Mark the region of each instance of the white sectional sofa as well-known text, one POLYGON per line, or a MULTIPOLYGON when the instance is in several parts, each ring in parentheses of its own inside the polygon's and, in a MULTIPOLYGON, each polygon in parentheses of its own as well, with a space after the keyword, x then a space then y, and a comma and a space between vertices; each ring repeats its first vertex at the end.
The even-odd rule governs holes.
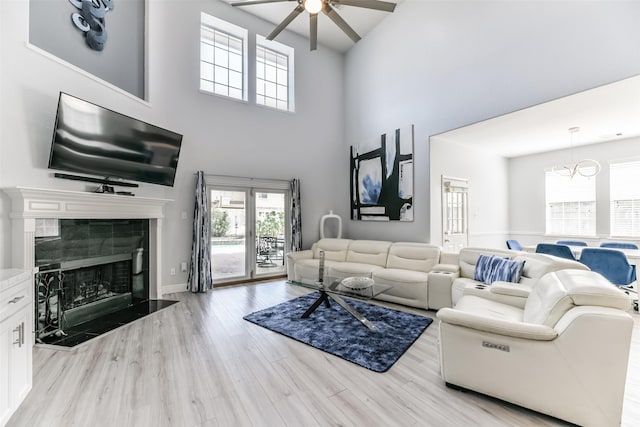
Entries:
POLYGON ((570 268, 587 269, 583 264, 547 255, 494 249, 468 248, 462 249, 459 254, 443 253, 438 246, 421 243, 339 239, 321 239, 308 250, 287 254, 287 269, 288 279, 311 284, 318 280, 320 250, 325 252, 325 274, 342 278, 361 275, 370 275, 378 283, 392 285, 391 289, 380 295, 377 299, 425 309, 437 309, 454 306, 456 301, 464 294, 483 293, 498 301, 515 300, 522 306, 534 283, 547 272, 570 268), (482 254, 524 260, 524 271, 519 284, 497 282, 488 287, 472 279, 477 259, 482 254))

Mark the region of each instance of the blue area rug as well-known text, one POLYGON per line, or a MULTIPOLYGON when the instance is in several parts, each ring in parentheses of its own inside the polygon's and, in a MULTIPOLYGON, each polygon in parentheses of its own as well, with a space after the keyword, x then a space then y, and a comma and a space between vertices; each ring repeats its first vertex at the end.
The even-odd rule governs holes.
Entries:
POLYGON ((377 326, 379 330, 373 331, 366 327, 336 303, 332 301, 329 309, 323 304, 305 320, 300 317, 319 296, 317 291, 257 312, 244 316, 246 320, 362 366, 376 372, 385 372, 395 363, 433 321, 433 319, 350 299, 346 299, 349 304, 377 326))

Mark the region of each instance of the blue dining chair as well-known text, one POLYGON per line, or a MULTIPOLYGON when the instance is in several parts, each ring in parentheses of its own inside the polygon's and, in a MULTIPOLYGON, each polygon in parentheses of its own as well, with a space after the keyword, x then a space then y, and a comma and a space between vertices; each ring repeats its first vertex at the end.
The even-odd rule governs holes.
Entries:
POLYGON ((579 261, 587 266, 593 271, 598 272, 614 284, 620 286, 628 285, 636 281, 636 270, 635 265, 630 265, 625 254, 619 250, 603 248, 586 248, 582 250, 579 261))
POLYGON ((581 241, 567 240, 560 240, 556 242, 556 243, 560 245, 579 246, 588 246, 586 242, 581 241))
POLYGON ((513 250, 521 251, 523 250, 523 246, 520 244, 518 240, 510 239, 511 240, 506 240, 506 244, 508 248, 508 249, 513 250))
POLYGON ((567 245, 563 245, 550 243, 539 243, 536 247, 536 253, 541 253, 555 256, 572 260, 576 260, 571 250, 567 245))
POLYGON ((614 242, 604 242, 600 244, 601 249, 602 248, 607 248, 628 249, 633 249, 637 250, 638 246, 637 245, 632 243, 614 242))

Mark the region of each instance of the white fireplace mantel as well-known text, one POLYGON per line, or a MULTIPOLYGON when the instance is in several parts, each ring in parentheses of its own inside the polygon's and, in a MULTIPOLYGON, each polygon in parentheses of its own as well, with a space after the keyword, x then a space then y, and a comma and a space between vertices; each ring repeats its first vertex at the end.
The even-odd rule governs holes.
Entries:
POLYGON ((149 219, 149 272, 150 298, 160 298, 162 294, 161 273, 160 268, 161 264, 162 223, 164 206, 173 200, 100 193, 18 187, 2 189, 11 198, 12 242, 12 264, 13 268, 31 269, 35 268, 35 219, 149 219))

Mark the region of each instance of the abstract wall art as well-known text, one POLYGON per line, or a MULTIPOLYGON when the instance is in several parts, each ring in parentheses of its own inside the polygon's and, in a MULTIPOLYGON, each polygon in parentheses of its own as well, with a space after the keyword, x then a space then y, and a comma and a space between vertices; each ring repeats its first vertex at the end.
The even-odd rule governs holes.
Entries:
POLYGON ((359 146, 351 146, 350 167, 351 207, 351 220, 389 221, 413 221, 413 124, 381 135, 374 144, 363 144, 359 146))

